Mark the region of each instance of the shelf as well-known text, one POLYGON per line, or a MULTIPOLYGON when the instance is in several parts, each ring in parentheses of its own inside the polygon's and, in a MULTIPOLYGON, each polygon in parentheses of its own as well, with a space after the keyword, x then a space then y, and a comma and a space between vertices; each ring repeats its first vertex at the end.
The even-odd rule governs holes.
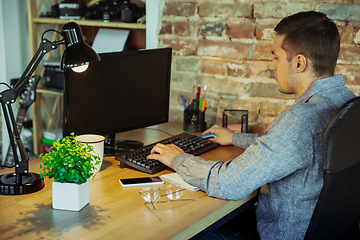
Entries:
POLYGON ((58 90, 50 89, 39 87, 36 88, 36 93, 47 94, 61 96, 63 96, 63 90, 58 90))
POLYGON ((32 21, 33 23, 44 24, 64 24, 70 21, 76 22, 78 25, 83 26, 107 27, 119 28, 132 29, 146 29, 146 24, 129 23, 125 23, 120 21, 116 21, 106 22, 99 20, 73 20, 67 19, 47 18, 33 18, 32 21))
MULTIPOLYGON (((130 30, 131 34, 128 41, 138 49, 146 48, 146 24, 131 23, 127 23, 117 20, 109 22, 105 22, 99 19, 95 20, 89 19, 76 20, 55 18, 39 17, 39 13, 44 1, 51 2, 48 0, 27 0, 28 6, 29 43, 30 49, 30 56, 33 56, 38 48, 39 44, 40 25, 45 24, 54 24, 57 31, 61 31, 61 26, 71 21, 76 22, 79 26, 83 27, 82 31, 89 44, 93 39, 99 27, 126 29, 130 30)), ((57 108, 62 112, 62 102, 63 92, 55 91, 39 86, 36 91, 37 99, 33 105, 33 130, 34 152, 36 156, 38 153, 38 146, 42 139, 42 131, 44 128, 49 129, 53 127, 57 120, 56 116, 57 108), (56 98, 55 99, 52 109, 48 107, 43 95, 53 95, 48 97, 56 98), (42 119, 42 112, 44 110, 49 120, 47 126, 44 126, 42 119)), ((85 0, 89 7, 101 0, 85 0)), ((51 0, 53 4, 62 2, 60 0, 51 0)), ((39 74, 39 69, 37 69, 34 74, 39 74)), ((144 0, 133 0, 136 1, 147 2, 144 0)), ((59 48, 60 51, 64 49, 59 48)), ((52 41, 56 40, 55 37, 52 41)))

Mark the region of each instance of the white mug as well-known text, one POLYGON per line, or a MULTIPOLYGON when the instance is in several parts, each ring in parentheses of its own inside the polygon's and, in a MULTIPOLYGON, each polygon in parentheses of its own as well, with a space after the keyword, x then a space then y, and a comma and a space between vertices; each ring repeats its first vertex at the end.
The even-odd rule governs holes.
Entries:
POLYGON ((102 165, 104 152, 104 143, 105 137, 100 135, 92 134, 85 134, 77 136, 76 136, 75 140, 80 141, 83 143, 88 143, 88 145, 93 146, 93 152, 90 153, 100 157, 100 163, 96 165, 95 166, 96 170, 95 168, 94 172, 99 172, 102 165))

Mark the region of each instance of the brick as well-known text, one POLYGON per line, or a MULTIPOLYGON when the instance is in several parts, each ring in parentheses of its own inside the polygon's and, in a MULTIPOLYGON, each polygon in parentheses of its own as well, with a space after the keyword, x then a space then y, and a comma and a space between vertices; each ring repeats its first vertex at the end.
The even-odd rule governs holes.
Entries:
POLYGON ((338 26, 339 33, 340 35, 340 39, 341 43, 352 43, 353 41, 353 27, 351 26, 338 26))
POLYGON ((266 101, 267 102, 264 101, 260 102, 260 112, 259 110, 260 115, 267 117, 276 117, 276 116, 287 108, 289 107, 289 105, 277 103, 270 102, 266 101))
POLYGON ((197 6, 198 5, 194 2, 166 2, 163 11, 163 15, 166 16, 191 16, 195 15, 197 6))
POLYGON ((360 44, 360 27, 354 27, 354 43, 356 44, 360 44))
POLYGON ((170 21, 162 21, 161 26, 159 33, 160 34, 172 34, 172 25, 170 21))
POLYGON ((274 98, 289 99, 293 99, 295 95, 289 94, 284 94, 279 92, 277 84, 267 83, 260 83, 256 82, 258 83, 251 83, 247 84, 245 88, 245 92, 250 96, 255 97, 269 97, 274 98))
POLYGON ((250 63, 248 62, 243 62, 237 63, 235 62, 231 62, 227 64, 227 74, 230 76, 237 77, 248 78, 251 76, 253 76, 253 73, 250 68, 250 63))
MULTIPOLYGON (((299 3, 300 2, 305 3, 310 1, 308 0, 288 0, 288 2, 295 2, 299 3)), ((324 2, 323 1, 325 0, 311 0, 312 3, 318 1, 324 2)), ((328 1, 330 0, 326 0, 328 1)))
POLYGON ((231 80, 224 78, 218 78, 207 76, 199 76, 197 81, 199 86, 203 86, 207 85, 207 96, 208 94, 211 96, 215 94, 234 94, 238 96, 240 95, 238 94, 244 94, 244 90, 245 84, 240 82, 231 80))
MULTIPOLYGON (((350 20, 349 14, 360 5, 360 0, 311 0, 288 0, 284 1, 268 0, 164 0, 161 26, 159 30, 159 47, 173 47, 173 65, 170 102, 170 121, 183 122, 183 108, 180 95, 184 95, 189 102, 194 98, 197 86, 207 85, 208 89, 207 94, 208 101, 206 115, 207 126, 222 122, 222 112, 225 108, 238 109, 245 108, 249 110, 249 132, 263 132, 276 115, 288 106, 294 99, 293 95, 280 94, 272 72, 268 68, 272 60, 271 47, 275 34, 273 30, 276 24, 284 17, 300 11, 313 10, 317 7, 327 11, 328 17, 332 10, 339 30, 341 41, 341 51, 335 73, 343 75, 347 86, 356 94, 360 95, 360 71, 358 71, 360 63, 360 30, 359 21, 350 20)), ((355 14, 350 17, 360 17, 355 14)))
POLYGON ((199 61, 198 59, 186 58, 175 58, 176 67, 174 68, 178 71, 186 71, 197 72, 199 68, 199 61))
POLYGON ((219 99, 217 98, 207 98, 206 111, 206 116, 207 116, 206 118, 210 115, 216 116, 217 111, 218 107, 218 103, 219 99))
POLYGON ((220 17, 229 18, 231 17, 236 18, 234 17, 241 18, 246 18, 246 17, 250 18, 252 13, 252 5, 248 4, 231 4, 207 3, 203 3, 199 5, 199 16, 202 17, 220 17))
POLYGON ((254 43, 254 48, 253 52, 252 57, 249 58, 252 60, 267 60, 271 61, 273 57, 272 52, 271 54, 272 46, 272 42, 256 42, 258 43, 254 43))
POLYGON ((236 59, 243 60, 248 60, 249 56, 249 52, 250 44, 246 43, 234 42, 225 42, 217 41, 203 40, 199 40, 198 43, 197 54, 201 56, 208 56, 224 58, 236 59))
POLYGON ((260 3, 254 4, 254 17, 257 18, 277 18, 281 19, 285 17, 293 14, 299 12, 299 10, 304 11, 314 10, 313 9, 310 3, 295 3, 273 2, 269 2, 267 3, 260 3))
POLYGON ((360 66, 360 46, 355 46, 349 45, 347 46, 341 46, 340 50, 339 59, 341 61, 346 63, 355 64, 359 64, 360 66))
POLYGON ((183 105, 181 97, 182 93, 183 94, 181 90, 175 89, 171 89, 170 92, 170 105, 172 106, 171 109, 178 110, 180 111, 178 112, 182 112, 184 108, 183 105))
POLYGON ((257 25, 255 31, 255 36, 257 40, 273 40, 275 36, 276 33, 275 33, 274 29, 276 25, 272 24, 270 25, 257 25))
POLYGON ((360 21, 360 5, 358 4, 343 4, 335 3, 337 4, 327 3, 323 3, 325 4, 320 4, 316 6, 316 10, 325 14, 330 18, 334 20, 349 21, 360 21))
POLYGON ((228 24, 226 28, 226 33, 227 37, 231 38, 240 39, 250 39, 254 38, 255 26, 254 24, 248 23, 240 23, 236 24, 228 24))
MULTIPOLYGON (((323 4, 324 2, 329 3, 337 3, 341 2, 343 4, 349 3, 353 4, 357 4, 358 3, 359 5, 360 1, 358 0, 340 0, 342 1, 336 0, 325 0, 327 1, 321 0, 312 0, 312 3, 317 5, 318 4, 323 4)), ((291 0, 294 1, 298 1, 296 0, 291 0)))
POLYGON ((172 73, 171 80, 171 89, 174 89, 186 91, 193 91, 194 88, 195 90, 196 78, 196 74, 194 73, 182 73, 184 72, 178 73, 179 72, 175 73, 172 73))
POLYGON ((227 66, 228 72, 227 70, 228 76, 230 76, 240 78, 251 79, 255 79, 259 80, 264 79, 268 80, 269 79, 274 79, 272 71, 268 69, 270 62, 260 61, 249 61, 245 62, 241 61, 235 62, 236 61, 232 61, 227 64, 227 66))
POLYGON ((272 71, 270 70, 269 69, 270 61, 251 61, 250 68, 253 74, 256 78, 256 79, 260 80, 264 79, 265 80, 271 79, 275 84, 275 78, 272 71))
POLYGON ((276 118, 271 116, 262 117, 261 115, 261 122, 259 121, 260 123, 257 124, 261 126, 266 126, 266 127, 276 118))
POLYGON ((342 74, 344 78, 346 86, 347 85, 360 85, 360 70, 359 72, 360 66, 358 65, 339 65, 339 63, 336 67, 335 72, 335 74, 342 74))
POLYGON ((210 59, 203 59, 201 63, 201 72, 204 73, 210 74, 225 75, 226 73, 225 62, 224 60, 210 59))
POLYGON ((182 123, 183 121, 183 112, 178 110, 179 109, 174 109, 170 108, 169 111, 169 121, 172 122, 182 123))
POLYGON ((200 27, 200 34, 203 36, 221 36, 223 31, 225 27, 225 25, 221 22, 210 22, 206 21, 208 22, 201 22, 200 27))
POLYGON ((171 39, 170 39, 159 39, 159 47, 171 47, 173 51, 173 55, 183 56, 192 55, 196 55, 196 41, 192 40, 171 39))
POLYGON ((357 86, 353 85, 348 85, 350 86, 347 86, 350 90, 352 92, 357 96, 360 96, 360 86, 356 85, 357 86))
POLYGON ((239 96, 237 94, 233 93, 234 94, 230 93, 219 93, 219 97, 222 99, 230 100, 237 99, 238 99, 239 96))
POLYGON ((196 36, 197 34, 197 24, 194 22, 174 22, 174 34, 181 36, 196 36))
MULTIPOLYGON (((254 99, 239 99, 239 98, 231 101, 231 104, 227 105, 227 109, 247 110, 249 111, 249 113, 257 113, 259 110, 259 104, 258 100, 254 99)), ((253 114, 252 116, 249 114, 249 118, 248 120, 252 121, 256 121, 257 116, 253 114)))

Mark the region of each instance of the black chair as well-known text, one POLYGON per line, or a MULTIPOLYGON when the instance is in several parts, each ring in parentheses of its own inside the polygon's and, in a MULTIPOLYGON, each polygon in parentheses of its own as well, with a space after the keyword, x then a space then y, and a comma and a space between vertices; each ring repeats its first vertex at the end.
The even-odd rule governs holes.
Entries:
POLYGON ((324 184, 322 189, 313 214, 304 239, 306 240, 325 239, 360 239, 360 233, 359 229, 360 219, 360 97, 356 97, 343 105, 334 116, 327 128, 324 135, 323 144, 323 174, 324 184))

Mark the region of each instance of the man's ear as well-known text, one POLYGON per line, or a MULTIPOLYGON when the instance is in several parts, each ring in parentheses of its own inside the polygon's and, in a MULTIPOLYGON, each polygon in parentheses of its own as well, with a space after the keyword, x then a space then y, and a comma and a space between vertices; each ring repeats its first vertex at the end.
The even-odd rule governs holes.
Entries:
POLYGON ((295 58, 296 64, 295 62, 296 66, 295 64, 296 68, 296 71, 299 73, 304 72, 308 66, 309 62, 307 58, 303 55, 302 54, 298 54, 295 58))

